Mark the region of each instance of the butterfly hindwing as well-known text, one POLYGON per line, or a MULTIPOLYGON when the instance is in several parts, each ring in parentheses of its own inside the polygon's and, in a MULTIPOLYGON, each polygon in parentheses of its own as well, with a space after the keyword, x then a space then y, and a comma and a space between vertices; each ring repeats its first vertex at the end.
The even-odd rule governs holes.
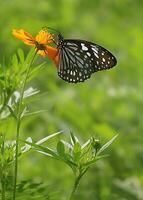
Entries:
POLYGON ((58 69, 58 75, 64 80, 68 82, 76 83, 78 82, 82 82, 87 79, 90 78, 91 74, 100 70, 104 70, 109 69, 116 65, 117 62, 115 57, 107 50, 100 46, 96 44, 92 43, 82 40, 74 40, 70 39, 68 40, 63 40, 60 46, 59 50, 59 54, 60 60, 58 69))

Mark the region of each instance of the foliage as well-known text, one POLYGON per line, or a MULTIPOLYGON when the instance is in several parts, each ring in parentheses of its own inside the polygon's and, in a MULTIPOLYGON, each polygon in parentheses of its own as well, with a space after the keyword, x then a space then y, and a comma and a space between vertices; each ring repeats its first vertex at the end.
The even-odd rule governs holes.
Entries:
POLYGON ((71 132, 70 135, 71 139, 70 143, 66 142, 67 141, 62 140, 57 143, 57 146, 56 151, 51 149, 50 148, 39 145, 39 142, 37 143, 26 141, 26 145, 27 144, 32 147, 37 151, 49 157, 62 161, 68 165, 71 168, 74 175, 74 183, 72 191, 69 199, 73 199, 74 195, 81 180, 81 179, 92 165, 96 163, 99 160, 107 157, 107 155, 100 155, 103 151, 109 147, 115 139, 116 139, 117 135, 112 138, 112 139, 102 146, 101 145, 99 141, 99 140, 94 139, 93 137, 89 139, 83 144, 81 144, 77 137, 71 132))
MULTIPOLYGON (((75 199, 85 199, 109 200, 113 199, 120 200, 126 199, 141 200, 143 199, 142 189, 143 185, 142 172, 143 158, 142 153, 143 133, 142 118, 142 82, 143 72, 142 65, 143 61, 142 52, 143 41, 142 14, 143 2, 139 0, 135 1, 127 0, 105 0, 101 1, 97 0, 85 1, 66 0, 52 1, 51 0, 33 1, 6 0, 1 2, 0 23, 1 32, 0 43, 0 58, 1 62, 0 73, 0 106, 6 100, 5 98, 11 92, 18 91, 21 76, 14 74, 15 68, 11 63, 11 55, 16 52, 20 45, 26 54, 28 48, 13 39, 11 35, 11 30, 16 27, 20 28, 24 28, 34 34, 44 26, 50 26, 61 31, 66 38, 79 38, 88 40, 104 46, 116 55, 118 62, 117 67, 107 72, 100 72, 93 75, 91 79, 83 84, 75 85, 66 84, 58 78, 53 64, 46 58, 45 70, 39 71, 27 88, 38 88, 41 92, 36 95, 24 99, 29 111, 23 119, 22 132, 22 139, 25 140, 29 136, 33 138, 33 141, 43 138, 49 133, 57 132, 66 129, 66 131, 71 130, 78 135, 81 140, 93 136, 105 141, 109 140, 116 133, 120 133, 116 143, 112 145, 109 158, 99 162, 89 170, 88 174, 83 178, 75 199), (9 70, 9 82, 13 79, 11 87, 6 87, 6 92, 1 97, 1 93, 4 81, 4 74, 3 68, 9 70), (36 112, 37 108, 40 110, 40 114, 36 112)), ((47 161, 47 157, 32 152, 27 154, 20 159, 20 171, 19 184, 34 178, 33 182, 39 184, 44 181, 46 194, 50 194, 50 190, 54 192, 54 200, 60 196, 64 198, 70 190, 72 183, 69 170, 65 165, 59 162, 56 164, 52 159, 47 161)), ((9 110, 9 108, 5 108, 0 121, 0 133, 5 133, 6 141, 15 139, 15 120, 9 110), (9 117, 4 117, 6 112, 9 117)), ((51 140, 49 146, 53 147, 57 142, 55 138, 55 141, 51 140)), ((24 68, 17 68, 19 75, 24 68)), ((38 65, 42 62, 38 59, 35 63, 38 65)), ((12 99, 17 99, 14 92, 12 99)), ((29 181, 27 191, 31 188, 29 181)))

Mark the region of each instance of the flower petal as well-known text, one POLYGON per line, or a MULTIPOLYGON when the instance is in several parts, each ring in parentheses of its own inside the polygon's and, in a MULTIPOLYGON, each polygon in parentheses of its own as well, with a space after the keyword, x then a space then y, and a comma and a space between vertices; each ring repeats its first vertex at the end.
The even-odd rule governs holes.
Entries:
POLYGON ((43 50, 38 50, 37 54, 43 57, 47 56, 46 55, 45 51, 43 50))
POLYGON ((41 30, 37 36, 36 35, 35 39, 37 42, 37 43, 45 45, 49 43, 53 42, 53 34, 48 33, 47 31, 41 30))
POLYGON ((53 61, 58 68, 59 62, 59 53, 58 49, 47 45, 46 46, 45 54, 52 60, 53 60, 53 61))
POLYGON ((35 43, 35 40, 30 33, 27 32, 22 29, 16 30, 15 28, 12 32, 13 35, 17 38, 21 40, 26 44, 28 45, 32 45, 32 47, 35 43))

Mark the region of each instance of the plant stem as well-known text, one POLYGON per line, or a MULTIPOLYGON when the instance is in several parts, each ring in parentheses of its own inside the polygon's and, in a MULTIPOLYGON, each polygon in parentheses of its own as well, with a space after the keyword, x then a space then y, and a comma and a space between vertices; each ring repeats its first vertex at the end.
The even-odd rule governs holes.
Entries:
MULTIPOLYGON (((2 200, 5 200, 5 171, 3 170, 5 170, 3 161, 2 161, 0 173, 1 179, 1 191, 2 195, 1 193, 2 197, 2 200)), ((2 136, 1 135, 2 139, 2 145, 1 149, 2 159, 4 156, 4 149, 5 151, 4 146, 4 137, 2 136)))
POLYGON ((71 194, 70 195, 69 200, 73 200, 72 199, 79 185, 81 179, 88 169, 88 168, 83 169, 85 170, 79 170, 79 171, 78 175, 75 175, 75 179, 71 194))
POLYGON ((4 168, 2 168, 1 177, 1 190, 2 196, 2 200, 5 200, 5 175, 4 168))
POLYGON ((20 128, 21 126, 21 109, 24 95, 25 85, 26 87, 26 82, 27 82, 30 70, 32 64, 36 55, 37 51, 34 54, 32 59, 27 68, 26 74, 24 79, 23 84, 21 88, 20 95, 19 104, 18 102, 17 117, 17 123, 16 138, 16 148, 15 152, 16 150, 15 157, 15 163, 14 176, 14 180, 13 195, 13 200, 17 199, 16 198, 16 190, 17 180, 18 164, 18 159, 19 143, 20 128))
POLYGON ((4 109, 7 105, 8 102, 10 98, 10 95, 8 95, 4 102, 2 107, 0 109, 0 115, 2 113, 4 109))
POLYGON ((76 191, 79 184, 80 178, 78 177, 76 177, 74 183, 71 194, 70 195, 69 200, 73 200, 72 199, 76 191))

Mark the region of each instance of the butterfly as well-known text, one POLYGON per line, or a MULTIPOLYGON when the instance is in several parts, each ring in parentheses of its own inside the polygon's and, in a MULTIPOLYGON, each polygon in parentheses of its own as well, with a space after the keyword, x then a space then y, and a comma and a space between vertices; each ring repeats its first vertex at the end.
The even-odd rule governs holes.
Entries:
POLYGON ((113 67, 117 64, 117 61, 114 55, 107 50, 101 46, 91 42, 85 41, 87 40, 69 39, 64 39, 61 33, 58 33, 57 38, 56 47, 58 50, 58 63, 57 61, 58 76, 65 81, 70 83, 74 83, 83 82, 91 77, 92 74, 98 71, 105 70, 109 69, 113 67))

